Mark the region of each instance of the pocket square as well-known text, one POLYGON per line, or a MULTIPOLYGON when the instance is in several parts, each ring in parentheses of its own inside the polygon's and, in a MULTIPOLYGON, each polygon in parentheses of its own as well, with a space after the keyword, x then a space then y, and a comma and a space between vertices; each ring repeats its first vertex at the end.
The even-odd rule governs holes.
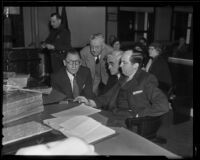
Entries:
POLYGON ((134 91, 133 94, 134 95, 138 94, 143 92, 143 90, 137 90, 139 91, 134 91))

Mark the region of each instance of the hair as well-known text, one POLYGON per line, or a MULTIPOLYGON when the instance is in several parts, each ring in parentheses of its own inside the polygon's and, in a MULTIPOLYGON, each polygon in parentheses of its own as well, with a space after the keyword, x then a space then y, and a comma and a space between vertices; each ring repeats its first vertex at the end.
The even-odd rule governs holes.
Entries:
POLYGON ((142 40, 146 43, 147 43, 147 39, 143 37, 142 36, 139 40, 139 41, 142 40))
POLYGON ((111 52, 111 53, 107 55, 107 60, 108 58, 109 57, 115 59, 119 61, 120 61, 120 59, 124 52, 122 51, 115 51, 111 52))
POLYGON ((115 37, 111 43, 110 46, 111 44, 112 48, 115 42, 120 42, 118 38, 115 37))
POLYGON ((132 64, 137 63, 139 64, 139 69, 142 65, 143 60, 143 56, 141 52, 136 50, 129 50, 133 53, 132 54, 130 57, 130 61, 132 64))
POLYGON ((153 42, 148 46, 150 47, 151 46, 155 48, 159 53, 160 55, 162 51, 162 47, 161 43, 157 42, 153 42))
POLYGON ((73 48, 69 48, 71 49, 68 49, 65 55, 65 59, 66 58, 68 54, 78 55, 81 59, 81 56, 79 52, 75 49, 73 48))
POLYGON ((61 16, 57 13, 53 13, 49 16, 51 17, 56 16, 56 18, 61 20, 62 19, 61 16))
POLYGON ((105 39, 104 38, 103 34, 99 33, 98 33, 96 34, 91 35, 90 40, 91 41, 97 39, 101 40, 103 43, 105 39))

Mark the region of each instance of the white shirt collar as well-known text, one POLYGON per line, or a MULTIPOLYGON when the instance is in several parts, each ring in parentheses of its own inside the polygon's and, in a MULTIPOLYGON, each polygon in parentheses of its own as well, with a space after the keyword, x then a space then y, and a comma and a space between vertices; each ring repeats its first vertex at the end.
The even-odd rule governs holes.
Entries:
POLYGON ((102 55, 99 55, 94 57, 95 58, 95 62, 98 56, 99 59, 99 61, 101 56, 102 55))

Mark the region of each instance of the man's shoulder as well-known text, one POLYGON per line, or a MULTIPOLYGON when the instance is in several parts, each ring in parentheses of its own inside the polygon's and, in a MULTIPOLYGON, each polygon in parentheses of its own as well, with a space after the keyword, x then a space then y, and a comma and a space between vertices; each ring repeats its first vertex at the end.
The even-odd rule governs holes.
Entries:
POLYGON ((109 53, 113 51, 113 48, 110 46, 106 44, 105 43, 105 48, 104 48, 106 53, 109 53))
POLYGON ((58 72, 56 72, 50 75, 53 77, 57 79, 60 75, 61 76, 66 73, 65 68, 63 67, 59 69, 58 72))
POLYGON ((87 45, 81 49, 80 52, 82 54, 86 54, 90 52, 90 47, 91 46, 87 45))
POLYGON ((89 68, 81 65, 79 69, 80 74, 81 73, 84 73, 84 75, 90 72, 89 68))
POLYGON ((139 70, 139 72, 137 78, 138 82, 145 81, 153 81, 151 80, 156 81, 157 81, 156 77, 152 74, 142 70, 139 70))

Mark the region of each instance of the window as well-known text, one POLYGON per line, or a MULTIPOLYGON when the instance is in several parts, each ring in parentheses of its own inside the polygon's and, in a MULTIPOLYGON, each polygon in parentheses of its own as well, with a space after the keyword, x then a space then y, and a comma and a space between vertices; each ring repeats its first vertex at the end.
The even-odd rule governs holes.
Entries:
POLYGON ((134 11, 120 10, 119 12, 118 29, 118 33, 120 40, 125 41, 133 41, 133 42, 137 41, 140 37, 144 37, 151 41, 153 40, 154 16, 154 12, 140 11, 134 11))

